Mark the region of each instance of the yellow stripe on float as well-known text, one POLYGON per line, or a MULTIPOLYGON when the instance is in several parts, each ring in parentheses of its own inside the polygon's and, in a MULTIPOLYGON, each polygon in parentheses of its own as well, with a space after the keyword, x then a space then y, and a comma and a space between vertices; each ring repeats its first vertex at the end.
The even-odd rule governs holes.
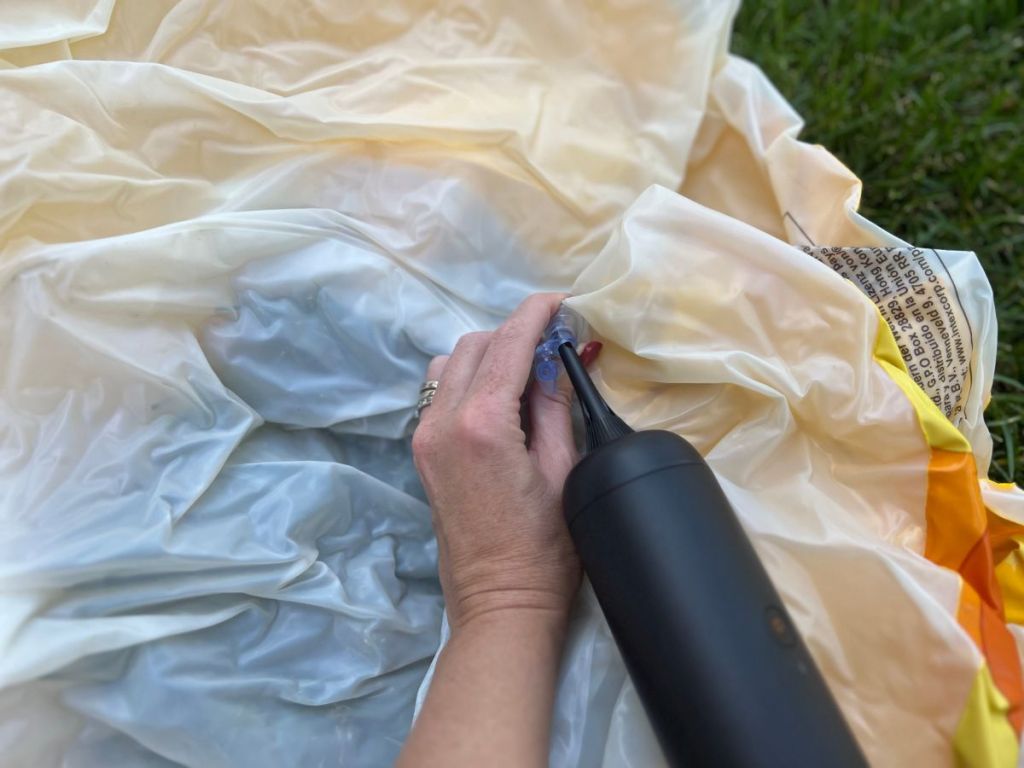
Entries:
POLYGON ((1009 723, 1006 716, 1009 706, 995 684, 987 666, 983 664, 976 675, 964 710, 953 739, 953 745, 956 765, 962 768, 999 768, 1017 765, 1018 753, 1017 737, 1009 723))
POLYGON ((911 401, 928 443, 932 447, 954 452, 969 452, 971 448, 967 440, 949 421, 934 403, 917 384, 910 375, 888 324, 878 312, 878 326, 874 354, 876 360, 911 401))
POLYGON ((958 766, 1008 768, 1017 764, 1024 695, 1019 653, 1004 620, 1000 587, 996 580, 988 517, 981 498, 974 459, 968 440, 959 432, 910 376, 888 324, 879 312, 874 355, 876 361, 905 394, 913 407, 929 449, 925 510, 926 532, 925 557, 959 574, 961 590, 956 620, 977 646, 985 659, 974 682, 954 736, 953 749, 958 766))

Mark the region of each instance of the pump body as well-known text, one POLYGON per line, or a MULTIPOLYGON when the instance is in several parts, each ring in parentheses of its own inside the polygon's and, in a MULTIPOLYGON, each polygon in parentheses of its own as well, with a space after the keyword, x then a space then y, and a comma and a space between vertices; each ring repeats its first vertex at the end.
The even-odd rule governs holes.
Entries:
POLYGON ((595 446, 568 476, 563 497, 566 519, 581 560, 669 762, 676 766, 858 768, 867 765, 833 698, 716 479, 698 452, 682 438, 665 431, 631 432, 595 446))

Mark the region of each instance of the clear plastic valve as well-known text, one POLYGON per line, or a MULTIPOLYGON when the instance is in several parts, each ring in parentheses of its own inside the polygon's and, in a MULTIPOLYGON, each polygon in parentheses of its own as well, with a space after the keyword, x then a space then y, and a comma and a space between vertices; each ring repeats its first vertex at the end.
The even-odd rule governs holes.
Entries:
POLYGON ((560 346, 567 342, 578 348, 586 342, 589 335, 589 327, 577 313, 563 304, 558 309, 545 329, 542 342, 537 346, 534 356, 534 376, 546 393, 553 394, 557 387, 557 382, 564 369, 558 350, 560 346))

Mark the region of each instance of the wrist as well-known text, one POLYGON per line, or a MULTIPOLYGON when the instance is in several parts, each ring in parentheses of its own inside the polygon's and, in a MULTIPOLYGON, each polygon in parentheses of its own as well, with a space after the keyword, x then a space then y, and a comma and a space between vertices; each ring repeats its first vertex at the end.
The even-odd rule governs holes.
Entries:
POLYGON ((560 648, 568 627, 568 607, 544 603, 535 603, 525 599, 474 605, 471 609, 449 616, 452 638, 488 634, 508 634, 520 637, 530 636, 550 639, 560 648))
POLYGON ((471 560, 455 561, 442 573, 442 584, 447 605, 448 618, 453 630, 462 625, 479 621, 486 623, 525 624, 565 629, 573 600, 582 578, 579 564, 566 535, 566 550, 547 554, 537 562, 537 558, 520 557, 515 559, 475 557, 471 560))

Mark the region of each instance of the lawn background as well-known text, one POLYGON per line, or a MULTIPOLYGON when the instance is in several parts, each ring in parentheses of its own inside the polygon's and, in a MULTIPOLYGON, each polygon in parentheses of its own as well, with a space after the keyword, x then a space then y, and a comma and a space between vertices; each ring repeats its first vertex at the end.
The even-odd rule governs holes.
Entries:
POLYGON ((976 251, 994 289, 999 328, 996 379, 986 417, 995 445, 991 479, 1024 481, 1024 122, 1022 104, 1024 68, 1024 2, 1000 0, 839 0, 746 0, 736 21, 732 49, 757 63, 805 119, 803 140, 824 145, 864 181, 861 213, 913 245, 976 251))

